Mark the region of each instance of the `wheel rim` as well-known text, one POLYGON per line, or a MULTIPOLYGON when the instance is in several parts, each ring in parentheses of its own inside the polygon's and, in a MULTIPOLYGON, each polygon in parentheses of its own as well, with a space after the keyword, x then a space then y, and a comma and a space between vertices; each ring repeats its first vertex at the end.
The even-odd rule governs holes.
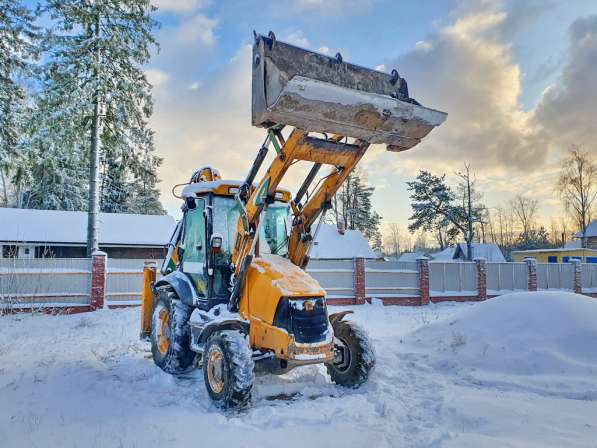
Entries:
POLYGON ((163 307, 159 312, 159 322, 157 336, 157 346, 159 351, 163 356, 167 353, 170 347, 170 318, 168 310, 163 307))
POLYGON ((342 359, 338 362, 333 364, 334 368, 338 371, 343 373, 349 369, 351 362, 351 355, 350 350, 348 346, 345 341, 341 339, 336 337, 337 341, 335 345, 336 348, 341 354, 342 359))
POLYGON ((218 394, 222 392, 224 388, 224 358, 223 354, 219 349, 214 347, 211 351, 208 358, 207 368, 208 380, 210 388, 212 389, 214 393, 218 394))

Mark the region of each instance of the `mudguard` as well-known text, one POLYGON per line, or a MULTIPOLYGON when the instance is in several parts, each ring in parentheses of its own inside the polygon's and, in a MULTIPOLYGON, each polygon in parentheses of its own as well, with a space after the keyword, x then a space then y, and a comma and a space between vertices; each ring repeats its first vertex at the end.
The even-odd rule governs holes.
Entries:
POLYGON ((355 313, 351 310, 346 310, 348 311, 343 311, 338 313, 330 314, 329 316, 329 320, 332 325, 337 321, 341 321, 346 315, 355 313))
POLYGON ((195 288, 189 278, 185 274, 180 271, 176 270, 165 276, 155 283, 155 287, 168 285, 172 287, 181 301, 186 305, 193 306, 197 304, 198 298, 195 288))
POLYGON ((237 330, 247 335, 249 334, 249 323, 239 319, 229 319, 225 320, 215 321, 200 327, 194 327, 191 329, 199 328, 197 334, 193 330, 194 342, 198 344, 205 343, 214 332, 225 330, 237 330))

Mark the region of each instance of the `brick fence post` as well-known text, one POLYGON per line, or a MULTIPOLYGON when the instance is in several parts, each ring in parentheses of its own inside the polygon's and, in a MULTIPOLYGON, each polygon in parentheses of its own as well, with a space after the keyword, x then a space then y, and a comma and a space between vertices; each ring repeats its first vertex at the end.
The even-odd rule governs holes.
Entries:
POLYGON ((575 293, 580 294, 582 293, 582 269, 581 260, 577 259, 572 259, 573 267, 573 288, 575 293))
POLYGON ((364 258, 354 258, 354 284, 355 304, 364 304, 366 296, 366 285, 365 262, 364 258))
POLYGON ((478 300, 483 301, 487 299, 487 283, 486 264, 486 260, 483 258, 476 258, 475 260, 477 276, 477 280, 478 300))
POLYGON ((92 311, 103 308, 104 306, 106 279, 106 265, 107 253, 100 251, 95 251, 92 255, 91 289, 90 302, 90 306, 92 311))
POLYGON ((537 273, 536 258, 525 258, 524 260, 527 266, 527 279, 528 291, 537 291, 537 273))
POLYGON ((420 305, 428 305, 430 301, 430 292, 429 269, 429 262, 427 258, 417 258, 417 264, 419 275, 420 305))

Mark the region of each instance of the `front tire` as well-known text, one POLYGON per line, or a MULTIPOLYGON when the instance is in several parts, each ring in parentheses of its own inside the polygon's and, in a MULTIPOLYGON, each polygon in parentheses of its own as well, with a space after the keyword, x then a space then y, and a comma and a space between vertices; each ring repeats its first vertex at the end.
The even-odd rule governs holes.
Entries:
POLYGON ((158 291, 158 296, 154 306, 152 318, 151 341, 151 347, 154 363, 164 371, 171 374, 180 374, 192 370, 196 364, 196 354, 190 349, 190 330, 189 319, 193 309, 179 300, 175 292, 170 287, 160 287, 158 291))
POLYGON ((243 408, 250 400, 254 377, 254 363, 251 350, 244 334, 234 330, 224 330, 215 333, 210 337, 206 345, 203 357, 203 366, 205 386, 210 397, 219 408, 243 408))
POLYGON ((375 356, 372 345, 365 331, 353 322, 347 321, 335 321, 333 327, 337 356, 333 363, 325 365, 332 381, 339 385, 350 388, 357 388, 367 381, 370 373, 375 364, 375 356))

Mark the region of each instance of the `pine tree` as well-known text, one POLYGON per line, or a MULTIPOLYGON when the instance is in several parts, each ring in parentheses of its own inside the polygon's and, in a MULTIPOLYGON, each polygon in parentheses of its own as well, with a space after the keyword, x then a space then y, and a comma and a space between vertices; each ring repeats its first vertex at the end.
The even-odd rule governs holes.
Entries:
POLYGON ((372 198, 375 188, 367 185, 363 175, 359 170, 356 170, 349 175, 335 196, 332 202, 334 219, 335 223, 342 223, 345 229, 358 230, 368 239, 371 246, 374 250, 381 250, 382 246, 382 240, 379 228, 381 224, 382 217, 373 209, 372 198))
POLYGON ((18 191, 26 174, 20 168, 20 147, 28 103, 27 91, 24 87, 24 81, 32 72, 31 60, 37 55, 36 36, 37 29, 33 24, 33 17, 30 11, 17 0, 0 0, 0 187, 2 194, 0 201, 4 206, 17 206, 20 200, 18 191), (10 184, 17 192, 9 192, 10 184))
POLYGON ((456 194, 445 182, 445 175, 437 176, 427 171, 422 170, 414 181, 406 182, 410 193, 412 213, 410 219, 409 230, 413 232, 418 230, 438 232, 443 230, 448 239, 452 239, 460 232, 467 244, 467 257, 470 261, 472 257, 472 245, 475 235, 475 224, 480 222, 485 208, 479 203, 480 195, 476 192, 474 182, 471 177, 469 169, 466 165, 466 171, 457 175, 463 180, 459 183, 456 194))
MULTIPOLYGON (((89 151, 97 103, 102 106, 100 142, 101 210, 111 212, 130 212, 136 196, 146 192, 137 192, 136 174, 142 164, 149 160, 145 175, 157 183, 156 169, 160 159, 154 155, 153 134, 147 125, 153 107, 151 88, 141 67, 149 61, 151 47, 157 45, 152 33, 157 23, 151 18, 152 7, 149 0, 48 0, 44 9, 55 26, 46 36, 51 48, 44 69, 44 83, 40 97, 43 111, 48 115, 47 126, 42 132, 49 133, 63 126, 73 137, 65 139, 71 144, 68 150, 81 157, 89 164, 89 151)), ((159 193, 154 189, 155 201, 159 204, 159 193)), ((161 206, 147 209, 156 212, 161 211, 161 206)))
POLYGON ((141 163, 135 170, 134 179, 134 194, 130 201, 129 210, 132 213, 147 214, 165 214, 166 212, 159 200, 159 192, 157 188, 157 178, 154 174, 162 161, 160 158, 153 157, 151 154, 146 154, 141 163))

